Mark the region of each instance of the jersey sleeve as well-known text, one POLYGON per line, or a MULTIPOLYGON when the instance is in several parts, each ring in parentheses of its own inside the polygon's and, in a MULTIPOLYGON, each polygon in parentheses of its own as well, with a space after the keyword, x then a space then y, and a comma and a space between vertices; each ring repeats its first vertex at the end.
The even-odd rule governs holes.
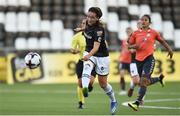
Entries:
POLYGON ((104 32, 103 28, 100 28, 96 30, 94 34, 94 37, 95 41, 100 43, 104 38, 104 32))
POLYGON ((158 40, 162 40, 162 38, 159 32, 155 31, 157 41, 158 40))

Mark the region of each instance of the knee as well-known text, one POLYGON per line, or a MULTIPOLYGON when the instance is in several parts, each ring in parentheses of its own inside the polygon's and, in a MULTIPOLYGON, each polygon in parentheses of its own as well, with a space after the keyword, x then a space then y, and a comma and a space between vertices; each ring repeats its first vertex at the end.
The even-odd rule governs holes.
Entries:
POLYGON ((93 66, 92 62, 88 61, 86 62, 84 62, 83 69, 83 74, 90 74, 93 68, 93 66))
POLYGON ((106 88, 107 84, 108 83, 99 83, 99 84, 102 89, 106 88))
POLYGON ((146 86, 150 85, 150 80, 146 77, 141 77, 140 82, 140 86, 148 87, 146 86))
POLYGON ((93 66, 89 63, 85 63, 87 64, 84 64, 84 69, 87 70, 91 70, 93 66))
POLYGON ((125 72, 125 70, 123 68, 121 71, 120 69, 120 74, 121 78, 124 78, 125 72))
POLYGON ((139 76, 135 76, 131 79, 133 79, 133 83, 136 85, 139 85, 140 81, 140 80, 139 76))

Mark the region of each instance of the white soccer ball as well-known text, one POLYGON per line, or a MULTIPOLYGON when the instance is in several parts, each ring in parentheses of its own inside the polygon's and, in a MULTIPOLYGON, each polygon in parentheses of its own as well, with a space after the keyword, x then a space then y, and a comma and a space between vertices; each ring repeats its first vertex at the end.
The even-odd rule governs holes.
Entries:
POLYGON ((28 68, 33 69, 37 68, 40 64, 41 62, 41 58, 39 54, 34 52, 32 52, 28 53, 25 57, 25 63, 28 68))

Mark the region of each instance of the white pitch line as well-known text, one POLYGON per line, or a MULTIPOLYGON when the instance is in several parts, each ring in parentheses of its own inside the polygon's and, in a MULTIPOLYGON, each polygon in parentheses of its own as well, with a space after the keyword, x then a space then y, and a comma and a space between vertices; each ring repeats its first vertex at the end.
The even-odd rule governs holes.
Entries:
POLYGON ((171 99, 160 99, 148 100, 143 101, 146 102, 159 102, 172 101, 180 101, 180 98, 174 98, 176 99, 173 98, 171 99))
MULTIPOLYGON (((139 106, 145 108, 159 109, 176 109, 174 110, 180 109, 180 107, 173 107, 159 106, 148 106, 142 105, 144 106, 139 106)), ((171 101, 175 101, 180 102, 180 98, 176 98, 178 99, 159 99, 149 100, 145 100, 145 102, 162 102, 171 101)), ((128 107, 128 103, 130 102, 134 102, 133 101, 129 101, 127 102, 123 102, 122 105, 128 107)))

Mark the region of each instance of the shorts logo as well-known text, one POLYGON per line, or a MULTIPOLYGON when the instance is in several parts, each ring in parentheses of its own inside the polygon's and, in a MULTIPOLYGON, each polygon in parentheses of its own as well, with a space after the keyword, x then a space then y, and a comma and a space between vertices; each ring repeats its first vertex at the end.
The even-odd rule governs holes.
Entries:
POLYGON ((104 69, 104 67, 101 67, 101 71, 105 70, 104 69))

